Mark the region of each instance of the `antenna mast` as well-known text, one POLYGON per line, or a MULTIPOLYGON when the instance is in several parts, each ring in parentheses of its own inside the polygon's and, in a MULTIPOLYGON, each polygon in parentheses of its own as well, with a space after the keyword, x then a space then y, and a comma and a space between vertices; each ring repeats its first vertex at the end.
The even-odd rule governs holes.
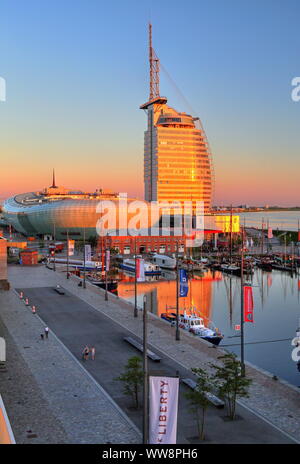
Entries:
POLYGON ((55 179, 55 171, 53 168, 53 177, 52 188, 56 188, 55 179))
POLYGON ((152 25, 153 24, 149 23, 149 53, 150 75, 150 90, 149 101, 150 101, 160 96, 159 87, 159 70, 160 72, 159 60, 155 53, 155 52, 152 46, 152 25))

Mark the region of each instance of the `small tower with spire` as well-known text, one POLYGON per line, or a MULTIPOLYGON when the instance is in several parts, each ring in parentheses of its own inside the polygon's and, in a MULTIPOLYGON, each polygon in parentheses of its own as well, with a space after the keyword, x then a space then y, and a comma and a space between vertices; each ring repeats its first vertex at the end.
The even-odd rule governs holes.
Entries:
POLYGON ((49 188, 57 188, 56 184, 55 183, 55 171, 53 167, 53 175, 52 186, 49 188))

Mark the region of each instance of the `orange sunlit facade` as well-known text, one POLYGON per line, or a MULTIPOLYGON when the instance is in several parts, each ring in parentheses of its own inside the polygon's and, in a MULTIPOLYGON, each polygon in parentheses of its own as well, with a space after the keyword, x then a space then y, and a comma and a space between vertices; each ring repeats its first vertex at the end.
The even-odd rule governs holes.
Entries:
POLYGON ((185 113, 180 113, 167 105, 163 99, 147 106, 148 120, 148 128, 145 133, 144 146, 144 172, 145 200, 150 201, 168 202, 180 201, 178 202, 192 201, 194 210, 197 201, 203 201, 205 211, 209 211, 211 206, 212 186, 212 169, 210 155, 205 135, 200 125, 199 120, 185 113))

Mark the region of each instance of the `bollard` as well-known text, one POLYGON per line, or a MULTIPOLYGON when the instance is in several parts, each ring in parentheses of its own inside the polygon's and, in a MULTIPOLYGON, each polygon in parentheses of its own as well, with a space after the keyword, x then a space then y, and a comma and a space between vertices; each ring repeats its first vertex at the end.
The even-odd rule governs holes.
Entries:
POLYGON ((27 297, 25 300, 25 305, 29 306, 27 305, 29 305, 29 301, 27 297))
POLYGON ((34 306, 32 306, 32 313, 35 314, 36 312, 36 307, 34 306))
POLYGON ((19 296, 21 300, 22 298, 23 300, 23 292, 20 292, 19 296))

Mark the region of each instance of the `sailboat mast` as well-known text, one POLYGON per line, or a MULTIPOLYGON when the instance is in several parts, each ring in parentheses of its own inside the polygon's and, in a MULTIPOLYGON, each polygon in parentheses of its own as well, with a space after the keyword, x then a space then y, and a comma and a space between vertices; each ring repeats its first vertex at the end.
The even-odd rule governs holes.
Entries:
POLYGON ((232 208, 233 208, 231 203, 230 218, 230 264, 232 264, 232 208))

